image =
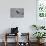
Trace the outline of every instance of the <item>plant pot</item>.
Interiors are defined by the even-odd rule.
[[[40,43],[40,39],[37,39],[37,43]]]
[[[45,39],[39,39],[36,41],[40,44],[43,43]]]
[[[46,39],[40,39],[40,43],[44,43],[44,40]]]

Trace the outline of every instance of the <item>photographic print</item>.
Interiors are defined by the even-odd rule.
[[[13,18],[23,18],[24,16],[24,8],[10,8],[10,17]]]

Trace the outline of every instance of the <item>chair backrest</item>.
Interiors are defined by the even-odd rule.
[[[18,27],[14,28],[11,28],[11,34],[19,33],[18,32]]]

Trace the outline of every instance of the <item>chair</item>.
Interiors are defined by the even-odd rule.
[[[14,40],[17,40],[16,43],[17,43],[16,46],[18,46],[18,35],[19,34],[15,35],[17,34],[11,35],[13,34],[6,33],[5,36],[5,46],[9,45],[8,44],[7,40],[8,36],[7,38],[8,35],[10,39],[10,35],[11,36],[17,36],[17,38]]]
[[[25,41],[21,42],[20,41],[19,46],[30,46],[29,37],[29,33],[21,33],[22,40],[25,39],[27,40]]]
[[[14,28],[11,28],[11,33],[5,33],[5,46],[7,46],[8,45],[7,38],[14,37],[12,36],[17,36],[15,39],[16,41],[17,39],[16,44],[16,46],[18,46],[18,31],[18,27]]]

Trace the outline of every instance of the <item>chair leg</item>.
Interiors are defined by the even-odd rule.
[[[18,33],[17,35],[17,46],[18,46]]]
[[[7,42],[5,40],[5,46],[7,46]]]
[[[5,41],[5,46],[7,46],[7,34],[5,34],[5,40],[4,43]]]
[[[15,46],[19,46],[18,43],[18,33],[16,39],[17,41]]]

